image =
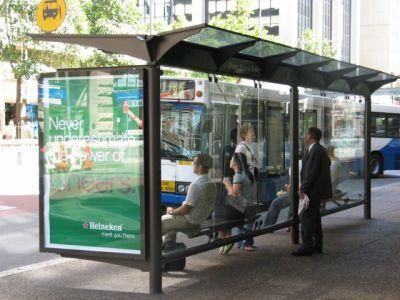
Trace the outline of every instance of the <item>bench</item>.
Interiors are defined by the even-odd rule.
[[[258,218],[259,214],[257,212],[256,214],[237,219],[228,220],[212,219],[208,219],[203,222],[200,227],[200,228],[180,231],[186,234],[189,238],[193,238],[205,235],[209,237],[209,242],[211,242],[213,238],[215,238],[218,231],[235,228],[236,227],[240,227],[253,222]]]
[[[213,219],[213,218],[205,220],[198,228],[180,230],[178,231],[186,234],[189,238],[193,238],[203,236],[208,236],[208,243],[210,243],[214,240],[218,239],[218,231],[230,229],[237,227],[240,227],[253,222],[259,217],[259,213],[257,211],[255,214],[241,218],[237,219],[227,220]],[[184,270],[186,263],[186,257],[182,257],[182,258],[166,263],[161,266],[164,271],[175,271]],[[167,248],[163,250],[163,255],[168,254],[172,252],[181,250],[186,249],[186,245],[183,243],[176,242],[173,248]]]
[[[350,198],[342,198],[348,193],[338,190],[334,192],[331,198],[324,200],[321,201],[321,209],[325,209],[327,203],[330,202],[331,202],[338,206],[345,205],[348,203],[349,199]],[[342,202],[343,200],[343,203],[339,203]]]

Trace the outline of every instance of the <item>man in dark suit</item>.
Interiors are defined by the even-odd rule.
[[[321,200],[332,198],[332,188],[330,172],[330,160],[324,147],[319,142],[321,138],[322,134],[321,130],[314,127],[309,128],[305,138],[305,142],[308,147],[302,163],[301,178],[301,183],[299,191],[300,200],[307,195],[309,199],[309,207],[301,214],[300,219],[302,230],[302,237],[303,243],[296,251],[291,254],[294,256],[310,256],[315,252],[322,253],[322,243],[323,239],[321,222],[320,207]]]

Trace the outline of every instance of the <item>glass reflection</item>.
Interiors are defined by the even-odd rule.
[[[312,92],[301,94],[300,107],[300,143],[304,146],[304,132],[311,126],[320,128],[323,133],[321,144],[327,149],[331,162],[331,176],[333,191],[333,197],[323,202],[321,207],[324,211],[359,201],[364,199],[364,101],[356,97],[351,97],[339,95],[325,96],[319,96]]]
[[[193,158],[200,153],[207,153],[212,158],[213,166],[207,174],[215,185],[215,211],[193,231],[182,230],[184,234],[178,234],[178,242],[181,238],[187,247],[205,243],[216,238],[215,232],[223,239],[259,229],[278,228],[292,219],[292,211],[290,179],[291,168],[290,155],[289,120],[290,94],[288,87],[274,85],[258,88],[253,85],[213,82],[203,79],[187,79],[194,83],[194,99],[174,99],[170,97],[161,100],[162,152],[162,200],[164,205],[177,208],[187,201],[189,185],[197,179],[192,170]],[[322,211],[336,208],[364,199],[364,100],[354,97],[339,95],[322,95],[313,91],[300,94],[299,105],[299,151],[301,159],[303,153],[304,137],[309,127],[319,127],[323,133],[321,143],[328,151],[332,163],[331,170],[333,197],[323,202],[321,206]],[[227,245],[220,249],[220,254],[226,254],[236,247],[249,251],[254,251],[254,239],[247,239],[235,245]],[[235,162],[232,158],[240,154],[243,158]],[[253,189],[252,193],[244,192]]]
[[[253,81],[249,84],[237,84],[222,82],[212,82],[202,79],[186,79],[192,82],[195,98],[184,100],[165,90],[161,91],[171,96],[161,98],[162,190],[162,203],[168,208],[167,213],[171,211],[178,214],[182,211],[184,203],[190,203],[190,186],[197,180],[192,168],[193,159],[201,153],[210,155],[213,161],[213,166],[207,174],[216,187],[215,196],[216,205],[213,214],[198,227],[189,229],[182,228],[178,230],[178,244],[182,238],[186,247],[205,243],[211,237],[210,232],[219,232],[219,238],[226,238],[284,222],[291,218],[291,211],[289,179],[290,165],[289,120],[289,88],[275,85],[267,88],[254,87]],[[241,249],[254,252],[254,239],[248,239],[236,245]],[[220,254],[226,254],[236,247],[229,245],[220,249]],[[186,85],[183,79],[173,79],[182,85]],[[181,245],[176,245],[172,250],[180,249]]]

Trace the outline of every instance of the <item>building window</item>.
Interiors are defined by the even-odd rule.
[[[331,43],[332,39],[332,0],[323,0],[323,38]]]
[[[260,20],[262,25],[263,23],[263,28],[267,30],[269,35],[279,36],[279,23],[280,19],[279,17],[280,13],[278,5],[276,2],[268,1],[264,1],[266,2],[260,2],[261,6],[253,10],[253,17],[258,19],[258,18],[262,19]],[[260,8],[261,10],[261,17],[260,14]]]
[[[154,20],[160,21],[164,21],[170,24],[176,20],[178,16],[184,16],[188,21],[192,21],[192,0],[153,0],[153,12]],[[144,21],[148,20],[150,12],[150,0],[138,0],[138,6],[142,8]]]
[[[298,38],[300,41],[303,32],[307,29],[312,29],[312,0],[298,0]]]
[[[351,30],[351,0],[342,0],[343,6],[343,39],[341,52],[342,60],[345,61],[349,62],[350,60],[350,52]]]

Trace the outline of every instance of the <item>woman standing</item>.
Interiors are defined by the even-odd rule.
[[[250,125],[243,125],[240,130],[240,135],[243,141],[236,146],[235,152],[239,153],[243,153],[246,157],[247,161],[249,165],[249,169],[252,174],[256,182],[259,178],[258,167],[258,163],[255,157],[253,146],[255,139],[255,133],[254,128]],[[247,251],[254,251],[254,238],[249,238],[245,240],[238,243],[238,248],[243,249]],[[250,231],[252,228],[253,224],[246,224],[241,232]],[[257,199],[257,194],[255,191],[253,200],[256,201]],[[257,191],[256,183],[254,189]]]
[[[254,128],[248,125],[245,125],[240,128],[240,135],[242,139],[242,143],[241,141],[237,146],[235,150],[235,152],[239,153],[243,153],[246,157],[249,166],[250,172],[254,175],[252,176],[256,176],[258,172],[258,164],[256,159],[255,156],[252,143],[253,144],[255,140],[255,133]]]

